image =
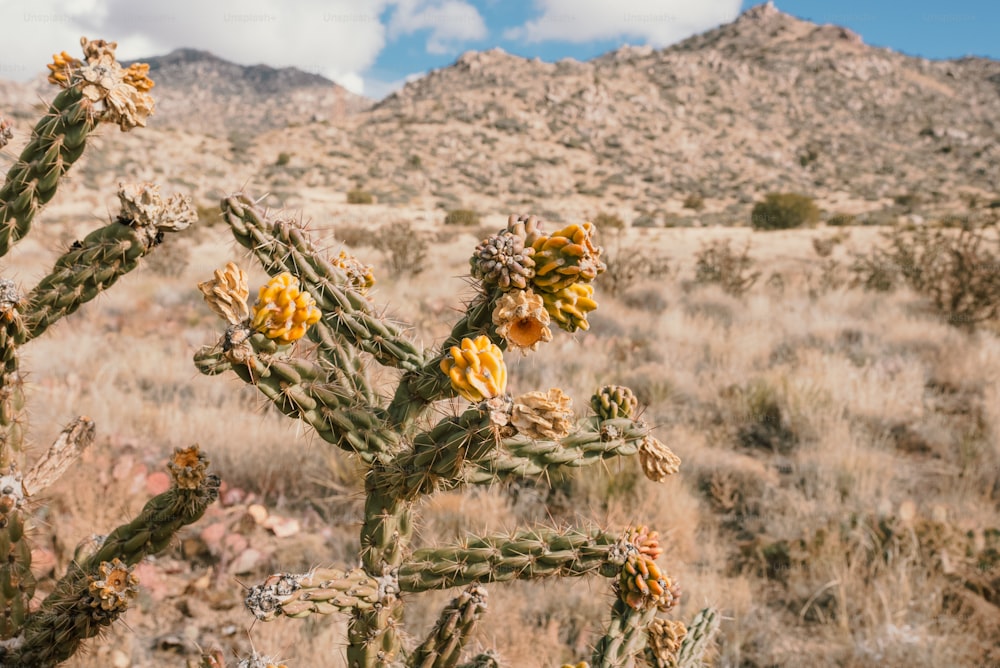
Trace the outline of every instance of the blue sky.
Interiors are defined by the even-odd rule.
[[[353,90],[377,99],[430,70],[449,65],[464,51],[500,47],[513,54],[553,61],[569,56],[583,61],[627,44],[663,47],[735,19],[740,12],[757,3],[740,0],[389,0],[174,0],[157,3],[134,0],[0,0],[0,25],[4,25],[4,39],[0,41],[0,79],[28,80],[43,73],[52,53],[65,50],[75,53],[80,34],[118,41],[121,59],[134,59],[163,54],[180,47],[204,49],[237,63],[295,67],[327,76]],[[817,22],[844,25],[859,33],[867,43],[930,58],[952,58],[972,54],[1000,59],[1000,0],[936,0],[774,0],[779,10]]]

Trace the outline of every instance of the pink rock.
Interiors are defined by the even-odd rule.
[[[202,529],[199,535],[210,551],[214,554],[220,554],[223,543],[223,539],[227,532],[227,528],[224,523],[218,522],[209,525]]]
[[[235,575],[252,572],[265,558],[265,554],[261,551],[254,548],[247,548],[236,557],[229,565],[228,572]]]
[[[285,538],[297,534],[300,530],[300,525],[298,520],[293,518],[288,518],[271,515],[262,525],[271,530],[277,538]]]
[[[158,495],[170,489],[171,485],[171,478],[166,472],[160,471],[149,474],[146,478],[146,491],[151,495]]]

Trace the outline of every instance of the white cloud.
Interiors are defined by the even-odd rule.
[[[449,0],[429,4],[420,0],[398,0],[388,26],[390,38],[423,30],[431,30],[426,47],[428,52],[434,54],[446,54],[456,50],[460,42],[484,39],[488,34],[485,22],[475,7],[461,0]]]
[[[80,36],[111,39],[119,43],[118,54],[123,60],[163,54],[181,46],[207,50],[224,59],[246,65],[265,63],[275,67],[294,66],[350,85],[353,90],[363,90],[362,73],[372,65],[385,44],[385,28],[378,17],[390,0],[304,0],[293,3],[274,0],[180,0],[169,3],[143,4],[130,0],[1,0],[0,5],[0,25],[4,25],[4,36],[0,43],[0,78],[26,80],[45,72],[54,52],[66,51],[78,57]]]
[[[593,40],[627,37],[640,39],[656,47],[662,47],[734,19],[738,16],[741,4],[740,0],[647,0],[535,0],[541,12],[540,16],[504,33],[504,38],[536,42],[547,41],[586,42]]]

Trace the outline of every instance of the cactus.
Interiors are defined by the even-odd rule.
[[[658,613],[673,608],[681,591],[656,561],[662,553],[656,533],[640,526],[612,532],[597,527],[520,529],[511,533],[468,537],[453,544],[413,548],[414,504],[423,496],[468,485],[486,485],[599,463],[613,457],[638,455],[646,475],[657,482],[677,471],[680,460],[650,432],[629,389],[608,385],[591,400],[596,416],[574,416],[569,398],[558,388],[510,397],[503,351],[513,347],[524,354],[550,339],[549,316],[567,330],[587,329],[587,314],[597,308],[591,283],[604,269],[592,224],[573,225],[546,237],[536,217],[511,217],[506,228],[478,244],[469,265],[480,290],[437,351],[424,351],[405,336],[402,328],[378,315],[367,292],[373,279],[358,261],[343,254],[331,259],[294,219],[272,215],[244,192],[223,199],[222,212],[238,242],[248,248],[272,277],[251,306],[240,268],[230,264],[200,286],[211,309],[223,318],[226,327],[217,343],[197,351],[194,362],[204,374],[235,373],[284,413],[311,425],[323,440],[358,457],[367,468],[359,568],[317,568],[307,573],[275,573],[249,591],[245,603],[258,621],[331,614],[348,614],[347,662],[351,668],[497,666],[500,660],[492,652],[462,659],[462,651],[486,609],[484,583],[596,575],[609,578],[616,595],[609,626],[594,652],[594,666],[627,666],[642,658],[648,630]],[[445,608],[426,640],[410,648],[402,631],[402,606],[405,595],[457,587],[467,588]],[[375,392],[366,373],[371,361],[403,371],[393,394]],[[429,408],[434,402],[457,397],[466,402],[461,412],[431,420]],[[274,303],[283,309],[277,323],[260,313],[275,311]],[[301,338],[314,343],[309,354],[298,352]]]
[[[54,483],[94,439],[95,424],[87,417],[73,419],[50,448],[29,467],[23,425],[25,411],[22,374],[19,365],[21,348],[107,289],[161,243],[165,233],[183,230],[196,219],[189,200],[178,195],[164,200],[154,184],[121,185],[118,195],[122,210],[114,220],[73,244],[56,262],[51,272],[25,295],[12,280],[0,279],[0,554],[0,666],[44,668],[66,661],[87,641],[123,615],[136,594],[138,583],[133,568],[142,558],[166,549],[180,528],[197,520],[218,494],[219,478],[207,472],[208,462],[197,446],[176,451],[169,463],[172,488],[150,500],[136,518],[112,531],[90,554],[78,557],[36,610],[27,606],[35,591],[28,536],[35,504],[31,499]],[[0,258],[29,233],[35,216],[55,194],[61,178],[83,154],[89,134],[101,123],[113,123],[123,131],[142,126],[153,109],[147,66],[138,65],[122,68],[115,59],[116,43],[82,39],[83,60],[64,54],[55,56],[49,80],[62,88],[34,129],[18,160],[7,172],[0,193]],[[0,117],[0,149],[10,137],[10,124]]]

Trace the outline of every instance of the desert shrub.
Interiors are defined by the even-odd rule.
[[[839,213],[832,216],[826,221],[826,225],[832,227],[837,227],[850,226],[858,224],[858,221],[856,216],[852,214]]]
[[[884,236],[885,246],[873,248],[869,253],[856,255],[851,269],[854,276],[854,283],[875,290],[887,290],[904,283],[928,299],[934,311],[952,325],[968,328],[997,319],[1000,314],[1000,238],[994,225],[981,228],[966,227],[958,230],[921,227],[910,229],[896,228]]]
[[[794,193],[768,193],[763,202],[759,202],[754,206],[751,216],[751,224],[754,229],[763,230],[790,229],[813,224],[819,221],[820,211],[811,197]]]
[[[664,256],[654,253],[639,245],[622,246],[620,238],[616,236],[615,242],[605,249],[604,257],[607,269],[602,278],[602,284],[608,293],[614,296],[620,295],[643,280],[664,278],[670,274],[669,260]]]
[[[469,209],[452,209],[447,212],[444,221],[444,225],[455,226],[474,226],[480,224],[480,216],[476,211]]]
[[[348,246],[355,248],[362,246],[373,246],[374,242],[375,232],[369,227],[361,225],[345,225],[337,225],[334,231],[334,237],[339,241]]]
[[[425,268],[426,253],[429,247],[429,242],[426,234],[414,229],[410,222],[400,221],[380,228],[372,237],[372,246],[384,255],[390,273],[394,276],[400,276],[405,274],[416,275],[422,272]]]
[[[597,228],[605,231],[618,230],[624,229],[626,225],[620,216],[604,212],[600,212],[594,217],[593,222],[597,227]]]
[[[750,289],[760,276],[760,271],[754,270],[755,262],[749,255],[749,241],[741,252],[734,251],[730,246],[729,240],[716,240],[702,247],[696,255],[695,275],[694,282],[704,284],[717,284],[726,292],[735,296],[740,296]]]
[[[641,214],[634,219],[631,226],[638,228],[653,228],[658,226],[657,220],[653,215],[647,214]]]
[[[291,160],[291,154],[287,152],[280,152],[275,162],[275,166],[284,166],[288,164]]]
[[[361,189],[354,189],[347,192],[347,203],[352,204],[359,204],[364,205],[371,204],[375,201],[372,193]]]
[[[692,193],[686,197],[683,203],[684,208],[700,211],[704,208],[704,199],[700,194]]]

